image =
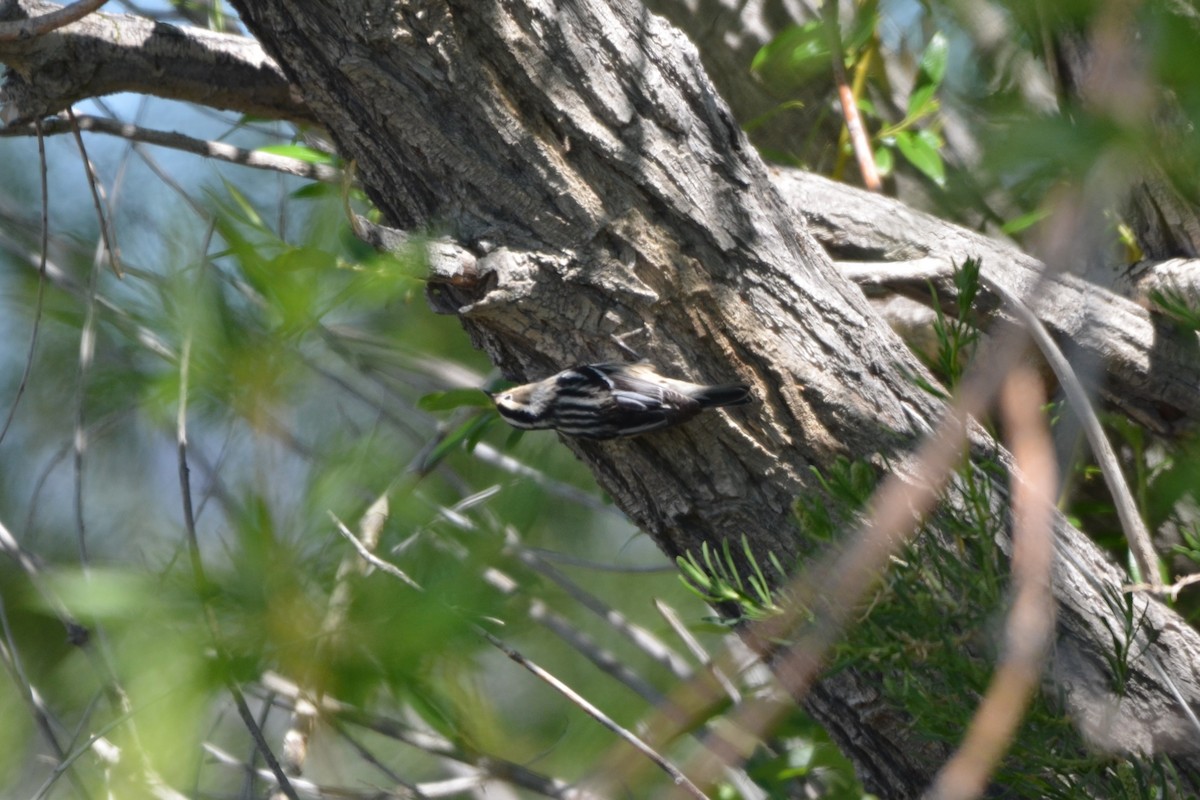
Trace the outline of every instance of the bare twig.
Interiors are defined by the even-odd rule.
[[[89,636],[87,628],[77,621],[62,599],[44,578],[39,564],[35,556],[22,547],[4,524],[0,521],[0,551],[8,554],[19,565],[48,607],[56,615],[66,631],[69,643],[79,647],[87,642]]]
[[[45,152],[45,143],[40,121],[34,123],[37,134],[41,196],[41,237],[39,253],[38,280],[38,288],[34,306],[34,316],[28,351],[24,367],[17,389],[0,433],[0,443],[3,441],[15,416],[17,409],[28,383],[34,361],[44,302],[47,254],[49,243],[47,164]]]
[[[725,693],[734,704],[739,703],[742,699],[741,693],[730,679],[719,669],[713,665],[711,655],[702,646],[695,636],[689,631],[673,608],[660,599],[655,599],[654,604],[656,609],[676,635],[684,644],[703,668],[711,670],[713,676],[720,684]]]
[[[1053,371],[1083,427],[1093,454],[1099,465],[1130,547],[1143,579],[1152,586],[1162,586],[1158,556],[1153,547],[1152,541],[1120,466],[1086,391],[1060,349],[1033,312],[1024,302],[998,283],[989,280],[981,274],[981,280],[988,284],[992,291],[1001,297],[1012,312],[1024,325]]]
[[[81,778],[73,767],[73,762],[67,762],[67,753],[60,742],[54,728],[54,722],[40,692],[36,689],[25,670],[13,636],[3,597],[0,594],[0,628],[3,632],[4,641],[0,643],[0,660],[4,663],[28,708],[38,728],[49,745],[58,763],[63,766],[76,793],[85,800],[89,799],[89,793]]]
[[[351,706],[327,695],[316,699],[320,713],[329,717],[336,724],[350,724],[402,743],[434,756],[455,761],[487,771],[490,777],[504,780],[546,796],[568,800],[599,800],[561,781],[535,772],[526,767],[497,757],[463,749],[439,734],[419,729],[399,720]],[[297,684],[273,672],[266,672],[261,681],[263,686],[277,696],[294,702],[299,702],[302,692]]]
[[[316,646],[316,651],[311,661],[312,667],[304,681],[306,691],[312,691],[313,674],[324,650],[341,631],[345,623],[351,599],[351,576],[362,571],[364,562],[348,553],[339,564]],[[319,705],[306,697],[298,696],[294,704],[287,730],[284,735],[283,765],[290,776],[302,776],[309,751],[309,741],[316,725]],[[374,551],[389,513],[388,497],[386,492],[376,499],[364,514],[360,522],[361,535],[357,538],[368,551]]]
[[[84,504],[85,458],[88,444],[85,417],[87,383],[95,352],[97,289],[102,250],[98,245],[89,274],[84,319],[80,335],[79,357],[78,361],[73,445],[74,487],[74,506],[78,549],[81,563],[86,569],[89,562]],[[101,217],[101,229],[105,227]]]
[[[623,663],[613,652],[604,648],[570,621],[549,608],[545,602],[536,598],[525,600],[526,612],[529,618],[557,636],[599,669],[621,683],[652,705],[665,701],[663,695],[636,672]],[[483,580],[510,598],[517,596],[518,583],[509,576],[493,567],[484,571]]]
[[[95,167],[88,156],[74,112],[69,107],[66,111],[70,122],[70,130],[73,134],[83,162],[97,217],[99,230],[105,251],[108,253],[110,265],[118,277],[123,277],[114,234],[110,227],[109,216],[104,212],[103,190],[98,178]]]
[[[705,794],[674,765],[632,732],[623,727],[556,677],[478,625],[470,623],[478,635],[510,659],[553,688],[594,720],[628,744],[669,775],[676,786],[693,798],[706,798]],[[399,568],[375,555],[343,524],[334,517],[338,531],[349,540],[362,557],[376,567],[418,591],[424,590]]]
[[[131,141],[165,147],[251,168],[267,170],[328,183],[338,183],[341,179],[341,170],[326,164],[317,164],[290,157],[250,150],[219,142],[199,139],[175,132],[160,131],[101,117],[78,115],[74,118],[81,131],[111,135]],[[42,121],[46,136],[70,132],[72,128],[70,121],[59,118],[49,118]],[[32,135],[35,131],[33,124],[0,128],[0,137]]]
[[[1145,592],[1167,596],[1174,602],[1178,599],[1178,595],[1184,588],[1200,582],[1200,573],[1176,578],[1175,582],[1169,585],[1164,585],[1160,582],[1156,584],[1148,583],[1134,583],[1121,587],[1124,592]]]
[[[689,680],[695,673],[690,664],[677,652],[658,637],[630,620],[624,615],[581,587],[545,561],[542,557],[527,549],[517,546],[514,552],[522,562],[562,588],[570,597],[597,616],[655,661],[669,670],[678,680]]]
[[[706,794],[676,766],[661,755],[633,732],[620,725],[583,697],[553,675],[508,646],[486,631],[481,631],[482,635],[494,646],[515,662],[549,685],[622,740],[631,746],[669,775],[678,789],[693,798],[707,798]]]
[[[272,771],[256,769],[232,754],[206,741],[202,746],[207,753],[218,763],[243,770],[253,776],[277,785],[283,791],[286,784],[280,781],[281,773],[277,774]],[[302,779],[290,781],[284,776],[283,781],[287,782],[289,796],[297,800],[301,791],[305,796],[318,798],[355,796],[353,792],[333,791],[314,782]]]
[[[1013,544],[1012,559],[1014,597],[1006,625],[1006,652],[957,752],[940,771],[927,796],[932,800],[968,800],[982,795],[990,775],[1010,743],[1032,695],[1036,690],[1054,629],[1055,607],[1050,585],[1053,560],[1053,501],[1057,474],[1053,445],[1043,413],[1044,392],[1035,370],[1021,365],[1010,373],[1001,392],[1000,401],[1008,449],[1014,460],[1014,472],[1020,474],[1012,489]]]
[[[845,123],[845,128],[854,151],[865,188],[878,193],[882,187],[872,151],[858,107],[854,92],[847,79],[844,60],[844,51],[838,18],[839,3],[825,2],[822,6],[825,27],[830,49],[833,74]]]
[[[42,800],[50,791],[59,778],[72,767],[75,761],[85,754],[90,752],[100,763],[110,766],[120,761],[121,750],[108,739],[107,735],[120,726],[127,725],[133,730],[132,719],[133,711],[128,707],[124,707],[116,717],[85,738],[83,742],[60,761],[39,788],[31,796],[31,800]],[[147,769],[144,776],[147,796],[159,800],[188,800],[184,796],[165,783],[156,773]],[[91,716],[91,705],[72,739],[76,740],[80,731]]]

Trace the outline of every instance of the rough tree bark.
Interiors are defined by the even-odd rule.
[[[8,69],[3,92],[4,112],[2,121],[8,123],[53,114],[81,99],[124,91],[171,97],[220,108],[235,108],[246,113],[309,123],[312,119],[278,69],[251,40],[200,30],[187,31],[138,17],[92,14],[64,29],[31,39],[5,42],[2,61]],[[19,3],[6,0],[0,3],[0,21],[43,16],[62,6],[37,0]]]
[[[805,547],[790,517],[793,500],[813,485],[809,470],[840,455],[867,459],[904,452],[938,415],[937,405],[901,372],[921,368],[817,247],[771,185],[767,172],[705,77],[690,43],[633,2],[428,2],[399,7],[343,3],[336,11],[315,3],[238,2],[244,21],[279,61],[348,157],[354,157],[373,200],[396,226],[446,225],[479,260],[464,272],[442,275],[440,306],[456,309],[473,339],[514,379],[536,378],[576,361],[613,358],[612,335],[636,332],[629,342],[645,355],[694,379],[748,381],[760,402],[751,409],[657,436],[602,444],[569,442],[621,507],[671,555],[746,534],[758,552],[798,559]],[[917,796],[940,765],[945,749],[916,740],[902,709],[887,708],[868,671],[847,670],[818,690],[811,705],[853,754],[868,786],[891,797]],[[1107,611],[1085,573],[1121,580],[1089,543],[1060,522],[1060,536],[1075,555],[1059,565],[1055,589],[1063,610],[1055,674],[1069,695],[1103,708]],[[1145,667],[1123,709],[1123,742],[1154,750],[1169,740],[1186,772],[1200,764],[1160,679]],[[1166,631],[1155,646],[1159,657],[1200,652],[1200,638],[1153,602],[1148,614]],[[1198,696],[1189,666],[1175,676],[1189,700]]]
[[[567,444],[592,468],[604,489],[670,556],[747,535],[757,553],[802,560],[808,546],[792,520],[795,497],[815,488],[811,470],[842,456],[875,461],[904,455],[939,415],[939,405],[904,375],[922,368],[831,263],[786,201],[708,80],[688,40],[632,0],[419,0],[407,3],[234,0],[242,16],[357,169],[369,195],[394,226],[448,230],[463,249],[433,266],[437,306],[458,313],[471,337],[512,379],[539,378],[570,363],[619,357],[610,337],[627,333],[629,345],[685,378],[750,382],[759,403],[697,424],[629,441]],[[1060,559],[1053,589],[1062,608],[1053,675],[1071,711],[1109,746],[1170,755],[1189,781],[1200,772],[1196,735],[1179,715],[1170,682],[1189,705],[1200,701],[1194,669],[1200,637],[1164,606],[1138,597],[1159,637],[1133,666],[1125,697],[1112,697],[1107,678],[1110,630],[1121,627],[1099,595],[1099,584],[1120,585],[1123,578],[1084,537],[1059,520]],[[871,670],[852,666],[817,686],[808,705],[847,749],[868,787],[886,797],[917,797],[943,762],[946,746],[920,739],[905,712],[883,695]]]

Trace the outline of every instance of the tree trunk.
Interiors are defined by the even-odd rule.
[[[925,371],[871,309],[860,290],[842,277],[780,196],[733,116],[712,89],[693,48],[683,36],[630,0],[460,0],[401,3],[235,0],[243,19],[305,96],[392,225],[449,230],[467,252],[451,266],[434,266],[435,304],[458,313],[468,333],[512,379],[537,379],[573,363],[620,358],[614,334],[675,376],[701,381],[750,383],[757,403],[680,428],[627,441],[566,443],[588,464],[618,505],[671,556],[747,536],[755,553],[798,564],[814,547],[797,527],[792,507],[798,496],[818,490],[811,468],[825,469],[838,457],[896,464],[939,417],[940,405],[906,376]],[[1096,587],[1124,580],[1087,540],[1059,519],[1060,558],[1053,587],[1061,609],[1053,677],[1071,713],[1113,748],[1173,754],[1182,772],[1200,771],[1196,733],[1183,722],[1167,684],[1168,674],[1190,705],[1200,700],[1191,666],[1200,652],[1200,636],[1159,603],[1136,599],[1159,636],[1147,649],[1166,666],[1162,676],[1145,657],[1135,660],[1123,697],[1108,688],[1112,633],[1123,625]],[[852,756],[868,788],[886,797],[918,796],[946,757],[946,745],[922,738],[910,715],[880,686],[880,671],[850,665],[815,689],[809,705]]]

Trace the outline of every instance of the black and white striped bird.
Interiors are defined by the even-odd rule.
[[[749,387],[741,384],[703,385],[662,377],[647,360],[631,364],[607,363],[576,366],[540,381],[501,391],[491,395],[501,416],[514,427],[526,429],[554,429],[571,436],[593,439],[608,439],[640,434],[685,422],[705,409],[747,403],[750,399]]]

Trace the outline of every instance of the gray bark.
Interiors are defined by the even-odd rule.
[[[731,115],[708,84],[693,48],[682,36],[632,3],[430,2],[401,7],[390,17],[369,3],[350,11],[279,1],[239,3],[244,20],[302,89],[346,156],[355,158],[368,192],[395,225],[447,225],[478,261],[452,259],[435,281],[438,307],[457,311],[471,337],[514,379],[539,378],[572,362],[616,358],[611,335],[632,333],[631,346],[689,379],[748,381],[759,404],[659,435],[607,443],[567,442],[621,507],[671,555],[747,534],[759,553],[772,551],[786,560],[805,554],[790,515],[794,497],[813,487],[809,469],[842,455],[860,459],[905,452],[940,412],[897,368],[921,369],[799,225]],[[1055,595],[1063,606],[1054,674],[1077,714],[1110,712],[1092,733],[1120,731],[1119,741],[1164,750],[1177,749],[1188,731],[1166,686],[1145,661],[1135,667],[1137,688],[1115,711],[1109,708],[1104,654],[1111,645],[1106,624],[1119,625],[1099,598],[1096,580],[1119,583],[1120,576],[1089,542],[1059,520],[1065,556],[1056,575]],[[869,787],[889,797],[917,796],[941,763],[945,749],[916,739],[904,713],[874,694],[870,671],[852,670],[816,690],[810,706],[849,747]],[[1200,654],[1200,639],[1165,608],[1150,601],[1147,615],[1166,631],[1153,648],[1191,703],[1199,696],[1187,655]],[[1197,767],[1195,748],[1183,746],[1180,767]]]
[[[952,297],[953,289],[948,279],[951,265],[972,257],[982,260],[984,274],[1016,296],[1028,298],[1036,285],[1038,294],[1029,303],[1050,331],[1075,347],[1083,360],[1101,365],[1104,379],[1098,391],[1107,402],[1156,433],[1174,435],[1193,429],[1200,420],[1200,343],[1194,331],[1182,329],[1143,305],[1104,289],[1070,273],[1055,274],[1042,281],[1046,265],[1012,245],[945,222],[889,198],[875,195],[797,170],[776,170],[774,184],[795,210],[806,218],[811,232],[837,259],[880,262],[876,276],[861,275],[860,285],[877,285],[919,299],[928,299],[928,280],[936,280],[941,297]],[[927,258],[941,263],[941,268],[925,268],[907,275],[887,263]],[[1172,267],[1165,264],[1143,276],[1140,283],[1153,287],[1152,275],[1160,274],[1158,284],[1187,285],[1171,278]],[[982,301],[989,309],[1000,305],[984,286]]]
[[[3,111],[0,120],[7,124],[26,122],[59,112],[82,99],[126,91],[178,99],[264,117],[306,122],[314,121],[276,65],[262,53],[261,47],[253,40],[192,28],[181,28],[135,16],[105,13],[89,15],[76,23],[41,37],[0,43],[0,61],[7,69],[0,101]],[[62,7],[42,0],[0,1],[0,22],[40,16]]]

